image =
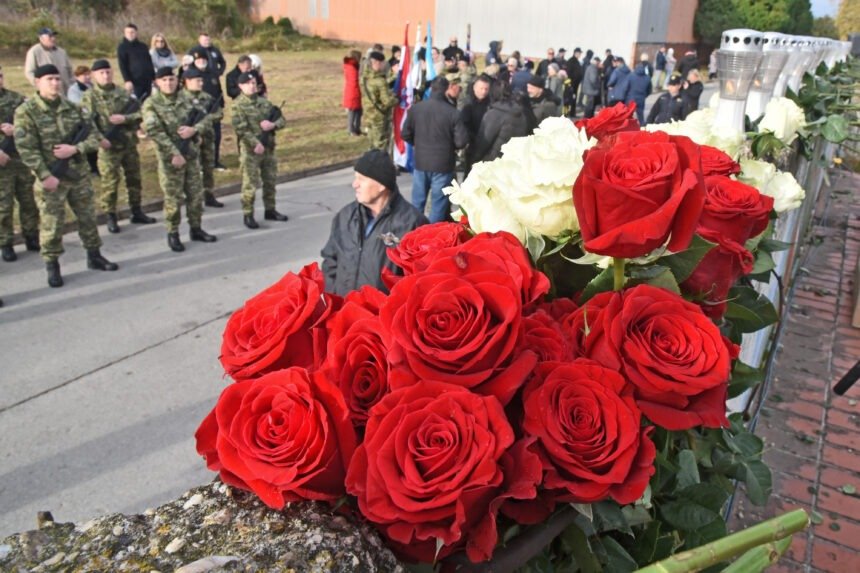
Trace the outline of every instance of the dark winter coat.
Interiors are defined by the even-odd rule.
[[[557,98],[550,90],[544,89],[542,93],[536,98],[530,98],[530,102],[531,108],[535,116],[536,122],[539,125],[545,119],[549,117],[557,117],[561,115],[561,99]]]
[[[461,119],[466,130],[469,135],[471,145],[476,141],[479,129],[484,116],[489,108],[490,102],[490,98],[486,97],[482,100],[478,100],[473,96],[471,96],[461,111]]]
[[[513,76],[510,82],[511,84],[512,91],[519,91],[524,93],[527,92],[527,85],[532,76],[531,72],[524,68],[518,70],[513,73]]]
[[[519,103],[512,101],[500,101],[492,104],[484,116],[480,127],[475,145],[474,162],[487,161],[495,159],[501,156],[501,147],[513,137],[527,136],[529,132],[529,123],[523,108]]]
[[[155,79],[155,75],[151,56],[148,47],[143,43],[138,40],[131,42],[124,38],[118,46],[117,51],[118,63],[122,77],[125,82],[131,82],[136,86],[143,88],[150,87]]]
[[[670,93],[666,92],[661,95],[656,101],[652,107],[647,118],[647,124],[658,123],[668,123],[672,121],[681,121],[684,117],[684,101],[680,94],[673,97]]]
[[[460,117],[460,112],[447,99],[444,93],[434,93],[428,99],[414,104],[408,111],[401,133],[403,140],[414,146],[415,168],[422,171],[442,173],[450,173],[454,171],[457,150],[465,147],[469,141],[468,133]]]
[[[699,109],[699,101],[704,88],[702,82],[696,82],[688,85],[681,93],[684,100],[684,118],[691,113]]]
[[[386,249],[396,244],[406,233],[429,222],[424,215],[413,206],[396,189],[391,191],[391,197],[375,221],[369,235],[365,237],[370,215],[369,209],[354,201],[340,210],[333,219],[330,236],[321,253],[323,258],[322,269],[325,276],[326,291],[343,295],[366,284],[388,292],[379,275],[384,267],[397,274],[403,273],[387,256]]]
[[[221,102],[220,107],[224,108],[225,104],[222,95],[223,94],[219,76],[208,65],[206,69],[201,71],[203,78],[203,85],[202,90],[217,100],[221,97]]]
[[[342,106],[349,110],[358,110],[362,109],[360,88],[359,83],[359,62],[353,58],[346,56],[343,60],[344,85]]]
[[[581,88],[581,93],[594,97],[599,96],[601,92],[601,86],[599,76],[599,71],[598,67],[592,64],[585,69],[583,81]]]
[[[611,74],[607,83],[609,104],[619,101],[624,101],[628,89],[630,70],[625,64],[614,69]]]
[[[625,96],[623,100],[627,102],[635,101],[640,109],[644,109],[645,100],[651,92],[651,79],[646,70],[644,64],[639,64],[628,78],[628,87]]]
[[[215,71],[218,77],[224,74],[226,67],[226,62],[220,50],[216,46],[212,45],[208,48],[204,48],[198,44],[186,53],[190,54],[197,50],[202,50],[207,53],[210,67]]]
[[[577,87],[583,78],[583,72],[582,65],[576,57],[571,57],[566,64],[566,68],[568,76],[571,80],[572,83]]]
[[[462,60],[465,54],[463,50],[458,46],[450,46],[450,45],[442,50],[442,56],[447,60],[452,60],[457,61]]]
[[[502,65],[501,56],[499,52],[500,48],[500,41],[491,41],[488,48],[490,48],[485,57],[485,64],[488,65],[495,63]]]
[[[666,57],[663,51],[658,51],[655,58],[655,67],[657,71],[664,71],[666,68]]]
[[[698,57],[694,54],[686,54],[677,63],[675,69],[675,73],[679,74],[682,79],[686,80],[687,75],[690,70],[699,68]]]

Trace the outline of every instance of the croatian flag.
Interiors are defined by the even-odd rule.
[[[412,153],[412,146],[402,140],[402,130],[408,110],[413,102],[414,85],[410,83],[411,73],[411,55],[408,42],[409,24],[407,22],[404,37],[404,45],[401,52],[402,56],[399,72],[394,86],[394,90],[400,101],[393,113],[393,128],[394,140],[393,159],[395,164],[410,172],[413,168]]]

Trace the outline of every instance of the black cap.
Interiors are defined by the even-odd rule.
[[[39,30],[38,34],[39,36],[46,35],[54,36],[58,33],[51,28],[49,27],[44,27]]]
[[[577,47],[574,49],[574,53],[580,53],[582,52],[581,48]]]
[[[244,84],[250,82],[252,79],[257,80],[257,75],[253,70],[248,72],[244,72],[239,75],[237,81],[238,84]]]
[[[203,78],[203,73],[197,68],[191,65],[188,69],[183,72],[183,79],[188,79]]]
[[[59,75],[60,72],[56,66],[52,64],[48,64],[37,67],[34,72],[34,78],[40,78],[49,75]]]
[[[667,85],[680,85],[682,84],[682,80],[680,76],[674,76],[674,75],[668,80]]]
[[[91,71],[96,71],[106,69],[112,69],[109,61],[105,59],[99,59],[94,61],[91,67]]]
[[[397,174],[396,169],[391,159],[387,153],[381,150],[373,149],[361,156],[355,166],[355,171],[380,183],[390,190],[397,190]]]
[[[161,67],[157,70],[155,76],[157,80],[161,78],[170,76],[174,76],[173,68],[168,66],[163,66],[165,67]]]
[[[566,53],[566,49],[562,47],[557,50],[557,53]]]
[[[541,88],[544,88],[544,79],[539,76],[534,75],[529,78],[528,83],[530,85]]]
[[[385,61],[385,56],[382,52],[374,51],[370,53],[369,57],[372,59],[379,61]]]
[[[200,48],[196,48],[189,52],[195,59],[208,59],[208,54],[204,49]]]

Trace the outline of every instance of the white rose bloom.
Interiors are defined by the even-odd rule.
[[[772,132],[777,138],[787,145],[791,144],[806,125],[805,116],[801,108],[789,98],[780,97],[771,99],[767,104],[764,116],[759,124],[758,128],[761,133],[768,131]]]
[[[486,183],[488,179],[487,173],[492,170],[496,162],[481,162],[474,165],[468,177],[460,184],[454,181],[452,186],[442,190],[453,203],[461,207],[465,212],[469,220],[470,227],[477,232],[493,232],[506,231],[514,235],[524,245],[526,241],[526,230],[510,211],[505,200],[498,192],[491,189]]]
[[[774,208],[776,212],[780,213],[798,208],[802,203],[805,197],[805,191],[797,182],[791,173],[778,171],[775,166],[768,162],[750,159],[743,159],[740,163],[742,171],[738,177],[739,180],[758,189],[760,193],[774,198]]]
[[[711,129],[711,134],[707,145],[717,148],[733,158],[737,160],[743,149],[746,138],[744,133],[736,130],[728,125],[713,125]]]
[[[699,110],[689,114],[685,120],[673,122],[665,124],[649,124],[644,128],[649,131],[662,131],[670,135],[679,135],[688,137],[694,142],[700,145],[710,145],[713,119],[713,113],[708,110]]]

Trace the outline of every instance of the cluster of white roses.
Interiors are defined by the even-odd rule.
[[[567,118],[553,117],[545,119],[531,136],[513,138],[502,147],[503,156],[493,161],[477,163],[462,184],[455,183],[444,191],[455,205],[459,205],[468,216],[471,228],[478,232],[509,231],[526,244],[529,235],[557,237],[568,231],[577,231],[579,227],[572,199],[572,187],[582,168],[584,152],[596,144],[598,140],[588,137]]]

